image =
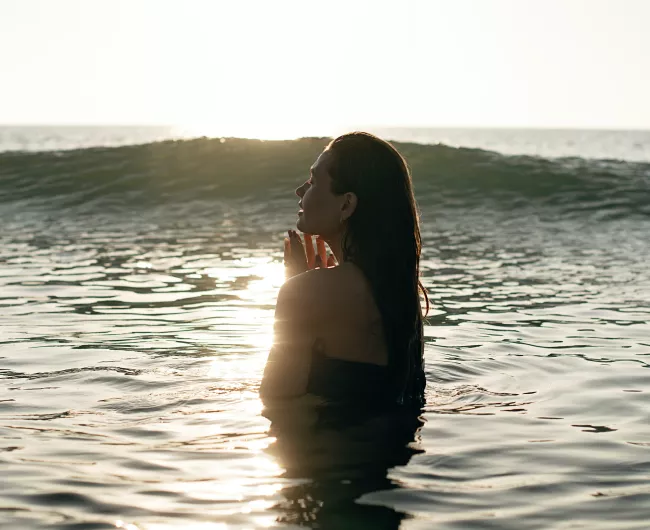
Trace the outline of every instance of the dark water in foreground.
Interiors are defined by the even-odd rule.
[[[296,201],[290,192],[318,145],[266,144],[264,154],[237,142],[226,156],[223,144],[197,141],[137,149],[125,148],[57,154],[0,155],[0,238],[0,527],[5,528],[245,529],[249,528],[562,529],[647,529],[650,516],[650,271],[649,169],[647,165],[579,160],[550,161],[429,147],[404,147],[414,168],[424,236],[423,277],[434,304],[426,330],[427,405],[420,418],[366,418],[357,423],[326,421],[307,399],[263,413],[256,393],[270,342],[275,296],[282,282],[282,237],[295,221]],[[208,168],[230,173],[231,179],[211,180]],[[255,172],[285,177],[263,181]],[[235,173],[238,158],[250,173]],[[177,163],[169,167],[166,151]]]

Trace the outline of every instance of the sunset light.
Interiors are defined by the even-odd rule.
[[[650,293],[650,0],[27,0],[0,0],[0,462],[0,529],[111,528],[122,530],[378,529],[487,528],[624,530],[649,527]]]

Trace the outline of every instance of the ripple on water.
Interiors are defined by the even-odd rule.
[[[248,206],[244,202],[182,209],[181,217],[166,209],[140,211],[138,219],[101,212],[81,218],[31,214],[13,218],[0,239],[0,379],[0,453],[5,487],[0,494],[0,522],[10,528],[183,528],[220,523],[236,529],[297,525],[326,528],[571,528],[610,529],[645,528],[650,506],[647,360],[650,353],[650,321],[647,226],[622,220],[589,224],[523,208],[519,215],[493,208],[435,210],[423,209],[424,252],[422,269],[432,304],[426,335],[427,404],[419,418],[401,417],[401,428],[380,420],[347,423],[301,402],[264,412],[256,394],[271,336],[275,297],[282,280],[282,240],[294,202]]]

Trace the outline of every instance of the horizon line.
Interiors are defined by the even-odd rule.
[[[650,132],[650,126],[642,127],[601,126],[597,127],[573,126],[548,126],[532,125],[528,126],[508,125],[400,125],[378,124],[366,124],[362,126],[355,126],[341,127],[336,129],[363,130],[364,128],[371,129],[432,130],[508,130],[549,131],[589,131],[612,132]],[[177,128],[182,129],[187,127],[186,125],[169,123],[69,123],[0,123],[0,128]],[[322,134],[327,134],[324,130]]]

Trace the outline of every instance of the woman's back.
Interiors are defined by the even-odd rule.
[[[325,319],[331,324],[323,329],[312,345],[307,392],[335,402],[366,402],[379,403],[384,401],[386,388],[389,384],[388,369],[388,354],[380,314],[366,280],[360,270],[350,262],[328,270],[323,303],[326,308]]]
[[[329,358],[384,366],[388,365],[388,353],[383,330],[381,315],[374,300],[369,285],[360,269],[352,263],[348,262],[336,267],[321,270],[317,280],[321,284],[320,297],[324,309],[323,320],[318,339],[314,346],[317,352]]]
[[[267,364],[262,392],[269,397],[285,397],[310,393],[335,402],[358,402],[385,404],[394,399],[392,373],[388,365],[388,352],[381,317],[368,283],[360,269],[350,261],[335,268],[310,270],[290,280],[286,290],[296,294],[287,305],[288,314],[279,306],[276,321],[276,339]],[[411,367],[404,391],[410,402],[412,396],[420,394],[419,387],[424,377],[421,362]],[[412,344],[418,352],[408,352],[408,357],[421,359],[421,333]],[[283,349],[284,344],[297,344],[297,350]],[[288,377],[287,370],[295,370],[295,375]],[[274,385],[273,380],[278,380],[280,384]]]

